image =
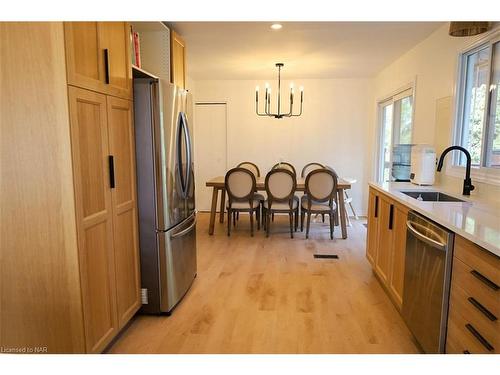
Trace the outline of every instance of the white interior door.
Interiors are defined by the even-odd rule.
[[[226,175],[227,167],[227,134],[226,103],[196,103],[195,108],[195,124],[194,122],[195,140],[195,156],[196,206],[199,211],[209,211],[211,207],[212,189],[205,186],[206,182],[213,177]]]

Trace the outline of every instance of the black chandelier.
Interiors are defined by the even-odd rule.
[[[281,79],[280,75],[281,69],[284,65],[283,63],[276,63],[276,67],[278,68],[278,84],[277,105],[277,109],[276,113],[271,113],[271,89],[266,82],[265,95],[265,104],[264,113],[259,113],[259,86],[256,87],[256,114],[259,116],[265,116],[277,118],[290,117],[300,116],[302,114],[303,102],[303,87],[300,87],[300,110],[298,114],[293,114],[294,94],[294,90],[293,83],[290,87],[290,98],[289,113],[281,113]]]

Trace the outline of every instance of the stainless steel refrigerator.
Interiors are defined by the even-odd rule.
[[[196,275],[196,220],[194,179],[192,105],[191,95],[186,91],[160,79],[134,79],[134,101],[137,177],[138,205],[143,303],[142,312],[155,314],[170,313],[188,291]]]

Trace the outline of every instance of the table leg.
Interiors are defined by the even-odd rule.
[[[214,186],[213,189],[212,200],[210,216],[209,229],[209,235],[213,235],[214,231],[215,219],[216,215],[216,211],[218,195],[218,188]]]
[[[347,238],[346,214],[346,211],[345,202],[343,189],[338,189],[338,195],[339,213],[341,226],[342,238],[345,239]]]
[[[226,191],[223,187],[221,190],[221,194],[220,211],[219,223],[224,223],[225,204],[225,199]]]

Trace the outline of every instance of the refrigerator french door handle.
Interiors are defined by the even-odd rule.
[[[182,138],[183,126],[182,113],[183,112],[179,113],[177,129],[177,138],[176,142],[177,148],[177,169],[178,177],[180,182],[181,192],[182,198],[185,198],[186,194],[186,181],[182,173],[182,164],[183,159],[182,150]]]
[[[186,142],[186,165],[187,163],[186,172],[186,185],[185,198],[187,198],[189,194],[190,187],[191,181],[192,158],[191,149],[191,140],[189,130],[188,121],[184,111],[183,113],[182,111],[183,124]]]

